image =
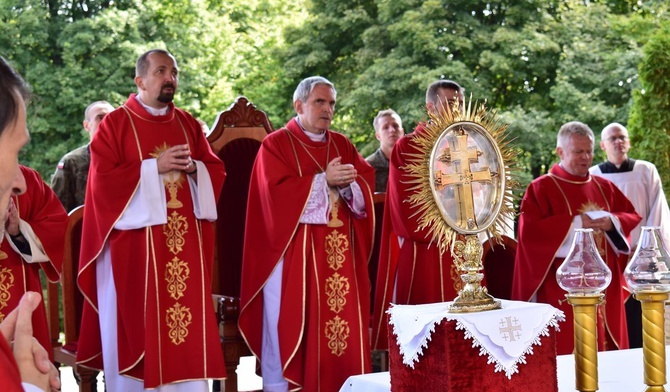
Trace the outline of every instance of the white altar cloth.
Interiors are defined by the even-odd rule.
[[[496,372],[502,371],[509,378],[518,371],[518,364],[526,364],[526,355],[533,355],[533,346],[541,345],[541,336],[549,336],[549,328],[559,329],[558,322],[566,320],[563,312],[547,304],[516,301],[501,300],[502,308],[485,312],[457,313],[447,312],[452,302],[415,305],[392,305],[387,312],[405,365],[414,368],[414,363],[419,361],[424,349],[427,348],[437,325],[443,320],[456,321],[456,329],[464,331],[464,339],[472,341],[472,347],[482,355],[487,355],[489,363],[494,363]]]
[[[600,352],[598,354],[599,384],[599,392],[628,392],[643,391],[645,387],[644,381],[643,358],[642,348],[635,349]],[[390,372],[381,372],[349,377],[341,388],[339,392],[390,392]],[[575,391],[574,355],[559,355],[557,359],[557,368],[559,392]],[[670,373],[670,360],[666,364],[666,375]],[[666,358],[670,358],[670,350],[666,345]]]

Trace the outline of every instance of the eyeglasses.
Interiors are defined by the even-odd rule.
[[[616,142],[618,140],[624,142],[628,140],[629,138],[626,136],[622,135],[620,136],[613,136],[606,139],[608,141],[612,143]]]

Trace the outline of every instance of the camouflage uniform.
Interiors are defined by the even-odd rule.
[[[375,192],[386,192],[389,172],[389,160],[384,155],[380,147],[374,153],[364,159],[375,169]]]
[[[84,204],[85,193],[90,161],[90,154],[89,145],[85,145],[74,150],[66,154],[59,162],[56,170],[51,179],[51,186],[65,208],[68,212],[80,205]]]

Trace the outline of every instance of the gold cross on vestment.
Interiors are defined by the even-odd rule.
[[[442,162],[448,163],[453,165],[454,169],[451,174],[446,174],[438,170],[435,173],[435,181],[436,187],[440,190],[447,186],[454,186],[454,200],[458,208],[458,225],[470,229],[474,229],[476,224],[474,206],[474,200],[472,186],[472,182],[491,182],[492,176],[490,169],[472,172],[469,164],[478,162],[483,152],[474,148],[467,148],[467,142],[468,136],[463,129],[455,131],[456,137],[456,148],[452,151],[446,146],[438,158]]]

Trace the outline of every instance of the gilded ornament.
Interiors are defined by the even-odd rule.
[[[186,280],[190,275],[190,270],[186,262],[175,257],[166,265],[165,275],[165,279],[167,282],[167,289],[170,295],[173,299],[177,300],[184,296],[184,293],[187,287]]]
[[[163,232],[167,238],[166,244],[171,253],[175,254],[175,255],[182,251],[185,243],[185,239],[184,237],[187,232],[189,227],[186,219],[183,215],[179,215],[175,210],[172,213],[168,215],[168,219],[167,224],[163,225]]]
[[[330,310],[337,314],[343,309],[346,304],[346,296],[350,290],[350,285],[348,279],[336,273],[328,278],[326,282],[325,292],[327,296],[327,303],[330,308]]]
[[[346,236],[334,229],[333,232],[326,237],[326,245],[327,261],[330,268],[336,271],[340,269],[345,259],[344,253],[349,249],[349,243]]]
[[[326,328],[325,335],[328,340],[328,346],[332,354],[339,356],[343,355],[347,347],[347,340],[350,334],[350,328],[348,322],[342,319],[338,316],[334,316],[336,317],[326,323]]]
[[[189,308],[185,307],[178,303],[177,303],[167,310],[166,319],[167,326],[169,327],[169,337],[173,344],[178,345],[184,342],[189,333],[188,328],[192,321],[192,316]]]

